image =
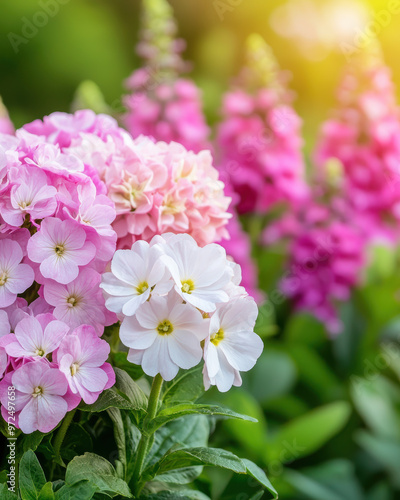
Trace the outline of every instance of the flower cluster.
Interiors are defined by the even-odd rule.
[[[108,355],[108,344],[99,338],[103,333],[105,326],[113,324],[118,318],[107,310],[99,285],[103,273],[116,248],[116,235],[111,225],[116,216],[112,201],[102,194],[98,194],[96,186],[87,174],[83,162],[75,156],[61,151],[60,147],[47,141],[45,137],[32,134],[22,128],[13,135],[0,135],[0,375],[0,400],[3,412],[7,405],[7,386],[15,386],[17,424],[25,434],[37,430],[47,432],[54,428],[67,412],[82,400],[92,403],[103,390],[114,383],[114,373],[106,362]]]
[[[262,341],[253,331],[257,315],[257,307],[254,301],[239,284],[241,279],[239,266],[227,260],[225,250],[215,243],[200,247],[190,235],[175,235],[168,233],[153,238],[150,243],[139,241],[135,242],[130,250],[117,250],[111,264],[111,272],[103,275],[102,287],[106,298],[106,306],[121,318],[120,338],[123,344],[129,348],[128,360],[141,366],[146,374],[153,376],[159,373],[166,380],[172,380],[178,372],[179,368],[188,369],[198,364],[204,358],[204,384],[207,389],[212,385],[216,385],[220,391],[227,391],[232,385],[241,386],[240,371],[246,371],[252,368],[262,351]]]
[[[366,262],[366,244],[365,237],[355,213],[351,223],[347,220],[351,213],[348,206],[341,199],[331,200],[330,207],[316,198],[318,201],[310,199],[302,208],[285,215],[265,230],[263,236],[266,246],[286,238],[289,242],[289,253],[288,270],[280,284],[281,290],[287,297],[291,298],[296,309],[309,312],[326,325],[328,331],[333,335],[340,333],[342,326],[337,313],[337,303],[348,300],[354,287],[359,283],[362,270]]]
[[[131,93],[124,97],[124,103],[128,110],[124,117],[124,124],[134,138],[142,134],[152,137],[156,140],[168,142],[174,141],[178,142],[190,150],[197,152],[210,147],[208,141],[209,129],[206,124],[202,110],[202,103],[200,91],[192,81],[182,78],[175,80],[162,80],[158,83],[151,83],[151,73],[145,69],[139,69],[133,73],[127,82],[127,86]]]
[[[240,197],[238,208],[239,213],[257,212],[263,213],[278,203],[295,203],[303,200],[307,192],[307,188],[303,178],[304,167],[301,152],[300,119],[288,102],[288,93],[284,88],[271,52],[263,40],[253,35],[249,40],[249,66],[243,74],[240,85],[225,96],[223,107],[223,120],[219,127],[217,141],[221,154],[220,167],[230,178],[233,187]]]
[[[400,118],[393,84],[391,80],[390,70],[383,63],[378,46],[360,54],[358,61],[354,60],[346,75],[338,93],[339,107],[333,117],[324,124],[320,141],[316,153],[316,160],[322,175],[326,172],[327,162],[332,158],[339,160],[343,167],[342,192],[354,210],[363,215],[366,221],[364,225],[368,232],[370,238],[385,236],[391,240],[399,240],[400,204],[400,181],[398,165],[400,157]]]
[[[117,215],[112,227],[118,234],[118,248],[128,248],[138,239],[150,240],[153,236],[164,232],[189,233],[202,245],[219,240],[228,236],[225,227],[230,216],[227,211],[231,199],[223,195],[224,184],[218,180],[218,171],[213,167],[211,154],[206,150],[196,154],[175,143],[156,143],[142,135],[134,140],[128,133],[119,128],[112,118],[85,110],[72,115],[57,113],[24,127],[28,132],[46,136],[48,141],[58,144],[64,154],[72,155],[84,163],[84,171],[92,178],[98,192],[106,194],[114,204]],[[99,225],[104,218],[98,216]]]

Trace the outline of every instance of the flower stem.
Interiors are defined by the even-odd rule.
[[[133,487],[135,491],[135,495],[139,495],[142,488],[140,477],[142,472],[143,466],[148,450],[149,443],[152,435],[146,432],[147,423],[154,419],[157,413],[158,405],[162,387],[163,380],[160,374],[158,374],[154,377],[148,403],[147,416],[144,422],[144,427],[137,451],[136,461],[133,473]]]
[[[53,446],[55,454],[55,457],[52,463],[51,472],[51,479],[53,479],[54,470],[57,462],[60,457],[60,450],[68,429],[71,423],[76,412],[76,409],[74,409],[66,414],[66,415],[56,435]]]

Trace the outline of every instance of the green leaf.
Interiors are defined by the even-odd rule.
[[[365,500],[365,494],[360,486],[354,464],[348,460],[338,459],[333,460],[327,460],[315,466],[301,470],[301,476],[294,476],[290,480],[290,471],[287,480],[301,493],[314,500],[319,500],[326,497],[321,494],[321,490],[325,490],[324,492],[327,498],[334,496],[343,500]]]
[[[308,455],[312,453],[320,448],[343,428],[349,418],[351,411],[350,404],[344,401],[339,401],[314,410],[280,427],[278,431],[270,441],[266,449],[267,460],[272,461],[278,460],[283,463],[292,461]]]
[[[51,482],[47,482],[43,487],[40,492],[38,499],[39,500],[54,500],[55,498],[55,496],[53,490],[53,486]]]
[[[82,480],[77,482],[72,485],[65,485],[60,488],[55,494],[55,500],[90,500],[93,496],[96,491],[98,491],[98,487],[94,484],[86,480]]]
[[[356,442],[370,455],[388,471],[392,481],[397,486],[395,487],[400,488],[399,465],[400,461],[400,440],[387,439],[375,436],[367,432],[361,430],[356,433],[355,438]]]
[[[205,415],[190,415],[170,422],[155,432],[154,442],[146,459],[145,466],[147,467],[154,464],[173,448],[174,450],[187,447],[203,447],[207,446],[210,429],[209,420]],[[186,469],[172,471],[162,475],[162,481],[172,483],[179,483],[183,484],[196,478],[202,472],[202,466],[198,467],[192,467],[190,472]]]
[[[73,422],[68,429],[66,438],[60,451],[61,457],[67,461],[72,460],[76,455],[81,455],[87,451],[92,451],[93,447],[92,439],[88,432],[83,428],[80,424]]]
[[[36,431],[32,433],[24,436],[23,441],[23,450],[24,452],[29,450],[36,451],[36,450],[42,441],[45,436],[46,435],[38,431]]]
[[[4,484],[0,484],[0,496],[1,500],[17,500],[18,498],[17,494],[13,492],[8,490],[8,488],[7,484],[3,483]]]
[[[98,455],[91,453],[86,453],[82,456],[76,457],[68,464],[66,472],[66,483],[70,485],[83,480],[87,480],[96,485],[99,491],[113,497],[120,494],[124,497],[132,498],[132,495],[126,482],[117,477],[116,471],[110,462]]]
[[[203,447],[207,446],[210,429],[209,420],[205,415],[189,415],[176,420],[172,421],[161,428],[155,433],[153,446],[151,448],[146,460],[145,465],[147,467],[154,464],[173,448],[175,450],[187,447]],[[203,466],[194,466],[189,468],[184,468],[167,472],[157,477],[157,481],[173,484],[185,484],[191,482],[199,476],[203,470]]]
[[[343,500],[343,497],[334,492],[330,491],[326,486],[322,485],[316,481],[299,472],[292,469],[285,470],[285,478],[289,483],[295,487],[295,489],[305,495],[311,500]]]
[[[277,492],[270,482],[264,471],[259,467],[251,461],[246,459],[242,459],[242,461],[246,467],[248,476],[249,475],[259,482],[263,487],[273,494],[275,499],[279,498]]]
[[[378,376],[371,380],[352,378],[351,391],[353,400],[358,411],[368,425],[374,432],[383,437],[388,439],[393,438],[399,441],[400,437],[399,417],[395,406],[397,387],[382,376]]]
[[[237,456],[223,449],[198,447],[200,448],[190,448],[172,451],[166,455],[158,462],[144,471],[143,476],[144,481],[148,481],[159,475],[169,471],[188,467],[201,465],[206,466],[215,466],[230,470],[234,472],[243,474],[247,472],[246,466],[243,463]]]
[[[78,408],[79,410],[89,412],[101,412],[106,410],[110,408],[116,408],[130,410],[134,411],[136,409],[133,404],[126,399],[119,395],[114,388],[105,390],[103,393],[102,392],[96,402],[92,404],[81,403]]]
[[[35,454],[32,450],[28,450],[23,456],[20,463],[19,474],[19,482],[20,492],[22,500],[38,500],[40,492],[46,483],[46,479],[41,466]]]
[[[135,409],[142,410],[147,410],[148,404],[148,399],[147,397],[137,383],[131,378],[127,372],[118,368],[115,368],[116,378],[116,382],[115,387],[121,392],[126,395],[128,399],[132,404]]]
[[[202,366],[201,364],[189,370],[181,370],[175,378],[170,382],[166,384],[163,397],[163,403],[167,406],[171,406],[177,403],[188,402],[193,402],[200,398],[205,391],[204,390],[202,370]]]
[[[135,452],[141,436],[140,432],[137,428],[135,419],[130,412],[125,411],[114,408],[109,408],[107,411],[113,422],[114,435],[118,450],[119,460],[124,471],[119,476],[123,477],[128,483],[132,475],[135,464]]]
[[[237,413],[227,408],[223,408],[215,405],[191,404],[181,404],[161,410],[156,418],[151,421],[149,425],[149,431],[154,431],[169,421],[191,414],[200,414],[233,418],[253,422],[257,422],[257,420],[251,417]]]

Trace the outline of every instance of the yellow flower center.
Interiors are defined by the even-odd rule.
[[[42,348],[37,348],[35,352],[36,355],[42,357],[44,356],[45,352]]]
[[[67,302],[70,306],[70,307],[74,307],[78,305],[79,299],[78,301],[78,297],[73,296],[69,296],[71,297],[68,297]]]
[[[36,388],[35,386],[33,393],[32,392],[32,397],[37,398],[35,397],[39,397],[38,396],[43,394],[43,388],[39,386],[37,386]]]
[[[140,284],[136,287],[136,291],[139,293],[137,294],[142,294],[147,291],[149,287],[148,283],[144,281],[145,282],[138,283]]]
[[[77,372],[79,368],[79,367],[78,363],[73,363],[70,368],[71,376],[74,376]]]
[[[181,281],[182,286],[181,290],[185,293],[191,294],[192,292],[195,288],[194,283],[191,279],[186,279],[188,280]]]
[[[224,332],[221,327],[219,330],[210,337],[210,341],[216,346],[223,340],[224,336]]]
[[[54,249],[56,253],[58,256],[62,256],[64,254],[65,250],[65,248],[63,244],[57,244]]]
[[[157,328],[158,333],[161,335],[168,335],[172,333],[173,329],[173,327],[170,321],[169,320],[165,320],[159,324]]]
[[[4,284],[7,282],[8,276],[6,272],[4,272],[0,274],[0,286],[6,285]]]

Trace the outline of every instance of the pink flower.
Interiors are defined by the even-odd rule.
[[[59,283],[66,284],[74,280],[78,275],[80,266],[85,266],[95,258],[96,250],[95,246],[87,240],[87,236],[85,231],[77,222],[68,220],[62,221],[56,218],[50,217],[43,220],[41,224],[40,231],[33,235],[28,244],[28,256],[34,262],[40,263],[40,272],[46,278],[53,279]]]
[[[101,275],[92,269],[83,269],[75,280],[68,284],[64,285],[50,281],[46,281],[44,285],[44,297],[47,302],[55,308],[53,314],[59,320],[64,322],[72,329],[84,324],[93,326],[100,337],[103,333],[104,327],[112,324],[117,321],[115,314],[109,313],[105,307],[103,297],[99,287],[101,279]]]
[[[27,357],[35,359],[44,358],[53,351],[58,348],[63,338],[69,331],[69,327],[64,323],[60,321],[53,321],[52,315],[41,315],[36,318],[30,317],[23,319],[18,323],[15,329],[15,334],[10,334],[9,337],[10,342],[5,346],[5,350],[8,355],[15,358],[22,357]]]
[[[15,302],[18,294],[23,292],[32,285],[34,278],[34,273],[31,267],[26,264],[21,264],[23,253],[20,245],[16,242],[9,239],[0,240],[0,308],[9,306]]]
[[[9,224],[17,227],[22,225],[26,216],[29,215],[31,221],[44,218],[51,215],[55,212],[57,205],[56,196],[57,192],[56,188],[48,184],[46,174],[38,168],[15,167],[10,169],[9,176],[9,181],[12,186],[9,194],[0,205],[0,212],[5,221]]]
[[[49,363],[43,362],[30,362],[20,367],[12,373],[10,384],[2,384],[0,388],[0,401],[2,404],[2,409],[7,407],[8,401],[8,385],[15,386],[15,408],[18,418],[18,426],[24,434],[29,434],[37,430],[44,433],[51,432],[64,417],[68,409],[68,404],[65,397],[68,387],[67,379],[58,369],[50,367]]]
[[[110,351],[110,347],[106,341],[99,339],[93,327],[87,325],[83,325],[76,329],[69,335],[64,338],[57,352],[57,359],[61,373],[64,373],[72,393],[80,395],[87,404],[91,404],[95,402],[102,391],[114,385],[115,381],[115,375],[113,369],[106,361]]]

